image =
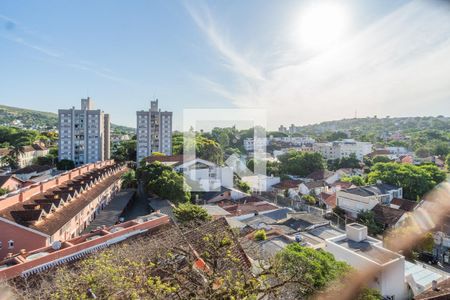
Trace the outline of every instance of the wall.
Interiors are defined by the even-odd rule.
[[[394,295],[396,297],[393,299],[406,299],[408,291],[407,290],[407,286],[405,280],[405,262],[403,257],[392,262],[383,268],[382,275],[380,276],[381,284],[381,291],[383,296],[390,296]]]
[[[359,211],[364,210],[371,210],[375,205],[379,203],[379,202],[376,196],[364,197],[345,192],[346,191],[336,191],[337,201],[337,205],[348,212],[354,217],[356,217]]]
[[[20,251],[20,249],[34,249],[47,246],[48,238],[21,227],[11,224],[4,220],[0,219],[0,241],[2,242],[2,246],[0,250],[0,260],[4,257],[9,253],[16,253]],[[14,248],[8,250],[8,241],[13,239],[14,243]]]

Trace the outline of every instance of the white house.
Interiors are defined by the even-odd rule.
[[[242,181],[247,183],[250,187],[253,192],[258,192],[271,191],[273,190],[273,186],[279,183],[280,181],[280,177],[262,175],[258,174],[254,175],[248,176],[243,176],[241,179]]]
[[[247,151],[251,152],[255,151],[264,152],[266,151],[267,141],[267,139],[265,138],[247,138],[243,140],[244,149]]]
[[[337,260],[345,261],[354,268],[361,272],[369,278],[368,287],[379,290],[382,295],[386,299],[408,299],[408,292],[407,285],[405,281],[405,258],[401,255],[387,249],[382,246],[382,241],[372,238],[367,235],[367,227],[356,223],[346,224],[346,233],[342,235],[330,238],[326,240],[326,250],[334,255]]]
[[[229,167],[222,167],[215,164],[215,163],[198,158],[195,158],[190,160],[182,162],[182,163],[174,167],[176,171],[184,174],[192,188],[203,191],[207,191],[220,190],[221,187],[232,188],[233,186],[233,170]]]
[[[340,190],[336,192],[337,196],[337,206],[345,210],[351,217],[356,218],[358,213],[362,210],[371,210],[378,204],[382,204],[389,205],[393,198],[402,198],[402,188],[382,183],[377,183],[377,184],[366,186],[356,187],[344,190]]]

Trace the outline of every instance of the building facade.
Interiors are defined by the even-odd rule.
[[[352,154],[354,154],[358,160],[362,161],[364,156],[372,152],[372,144],[367,142],[361,142],[350,139],[345,140],[326,143],[315,143],[313,146],[313,151],[319,153],[327,160],[342,159],[340,158],[348,157]]]
[[[158,108],[158,98],[154,101],[151,101],[150,110],[148,111],[137,111],[137,129],[136,133],[137,139],[137,162],[140,162],[144,158],[151,155],[154,152],[160,152],[166,155],[172,155],[172,112],[162,111]]]
[[[93,110],[93,102],[89,97],[86,99],[81,99],[81,109],[61,109],[58,111],[59,117],[59,131],[58,154],[59,160],[66,159],[74,161],[75,165],[78,166],[89,163],[106,160],[110,158],[110,120],[109,115],[100,110]]]
[[[348,213],[351,217],[356,218],[359,212],[366,210],[371,210],[378,204],[380,204],[389,206],[391,202],[394,198],[403,198],[403,189],[400,187],[390,185],[382,183],[378,183],[373,185],[350,188],[349,189],[337,191],[337,205]]]
[[[121,176],[126,170],[125,166],[116,164],[112,161],[104,161],[96,163],[88,164],[69,171],[44,182],[37,183],[6,195],[0,198],[0,259],[10,253],[14,253],[22,249],[29,251],[39,248],[48,246],[57,241],[63,242],[69,239],[79,236],[83,231],[94,219],[99,212],[108,204],[121,188]]]
[[[405,258],[401,255],[391,251],[383,247],[382,241],[372,238],[367,235],[367,227],[356,223],[346,224],[346,233],[326,240],[326,246],[325,250],[333,254],[336,259],[342,261],[346,262],[358,271],[369,272],[373,272],[372,280],[366,283],[368,287],[376,289],[380,292],[384,299],[408,299],[408,291],[405,279]]]

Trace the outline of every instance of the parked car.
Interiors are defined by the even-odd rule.
[[[431,253],[423,252],[421,254],[420,252],[418,259],[421,261],[425,262],[429,264],[437,264],[438,262],[437,258]]]

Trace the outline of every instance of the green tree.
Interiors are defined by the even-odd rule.
[[[326,139],[331,142],[332,141],[336,141],[349,138],[348,137],[348,136],[345,132],[337,131],[329,134]]]
[[[215,141],[201,137],[196,138],[196,153],[197,157],[210,161],[219,165],[223,164],[223,151],[219,144]]]
[[[4,188],[0,188],[0,196],[2,196],[10,192],[9,191],[9,190]]]
[[[70,170],[75,168],[75,164],[72,160],[64,159],[59,161],[58,160],[57,166],[56,164],[58,170]]]
[[[280,172],[283,174],[296,175],[305,177],[315,171],[322,170],[324,169],[324,161],[322,157],[319,153],[313,153],[294,151],[290,151],[287,153],[279,156],[280,166]]]
[[[423,158],[427,157],[431,155],[431,150],[427,147],[422,147],[418,148],[415,152],[415,153],[418,157]]]
[[[205,209],[198,205],[193,204],[188,202],[184,203],[179,203],[173,210],[174,215],[177,221],[181,223],[202,222],[210,221],[212,219]]]
[[[137,186],[137,182],[136,175],[135,171],[131,169],[126,172],[121,176],[122,182],[122,188],[136,188]]]
[[[147,192],[152,192],[156,194],[160,197],[177,203],[182,202],[190,201],[190,188],[186,183],[183,175],[179,174],[170,167],[165,165],[158,161],[149,164],[141,167],[137,169],[136,174],[137,178],[143,185]]]
[[[393,161],[386,156],[377,156],[372,159],[372,164],[381,163],[379,162],[384,163],[390,162]]]
[[[266,230],[262,229],[260,230],[255,231],[254,235],[254,239],[257,241],[262,241],[267,240]]]
[[[135,161],[136,159],[136,150],[137,144],[136,140],[130,140],[126,141],[122,141],[116,144],[113,144],[111,158],[119,162],[131,161]]]
[[[302,198],[305,202],[311,205],[315,205],[316,203],[317,202],[315,197],[311,195],[304,195]]]
[[[425,233],[423,237],[421,238],[416,247],[417,250],[423,252],[432,252],[433,248],[434,250],[435,243],[433,235],[431,232],[427,232],[429,233]]]
[[[384,230],[381,225],[377,224],[375,220],[373,211],[365,210],[358,212],[357,221],[360,223],[366,226],[367,226],[369,234],[374,235],[381,234]]]
[[[358,186],[362,186],[366,185],[366,183],[364,177],[354,175],[356,176],[345,177],[341,178],[341,181],[346,182],[350,182],[355,185]]]
[[[235,184],[237,188],[241,191],[245,193],[249,193],[251,192],[251,188],[249,184],[248,183],[243,181],[239,178],[236,178],[235,180]]]
[[[447,169],[450,173],[450,154],[448,154],[446,158],[446,161]]]
[[[357,300],[382,300],[383,298],[383,297],[379,291],[375,289],[371,288],[366,288],[362,289],[358,296]]]
[[[402,187],[404,197],[408,199],[415,200],[419,199],[432,189],[439,183],[445,180],[446,176],[444,172],[440,170],[435,166],[428,164],[417,166],[409,164],[392,163],[378,163],[373,166],[370,173],[368,175],[368,183],[374,183],[378,180],[381,180],[382,182]]]
[[[274,265],[279,274],[278,278],[288,278],[292,277],[293,284],[289,284],[286,286],[294,295],[298,299],[302,299],[313,294],[315,292],[336,285],[336,282],[349,272],[351,268],[345,262],[337,261],[331,253],[324,251],[320,251],[307,247],[302,246],[296,242],[289,245],[284,249],[276,254]]]
[[[438,142],[440,143],[436,143],[432,151],[434,155],[442,156],[443,157],[447,156],[450,152],[450,143],[448,142]]]

